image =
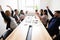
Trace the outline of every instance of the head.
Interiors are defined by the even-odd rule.
[[[11,14],[9,10],[6,10],[5,13],[5,15],[9,17],[10,15],[11,17]],[[7,23],[7,20],[4,20],[5,23]]]
[[[41,9],[40,11],[41,17],[43,14],[43,9]]]
[[[41,8],[40,13],[43,13],[43,9],[42,10]]]
[[[58,11],[55,11],[54,17],[60,17],[60,10],[56,10]]]
[[[22,11],[21,9],[20,14],[24,14],[23,9]]]
[[[35,10],[35,12],[38,12],[38,10]]]
[[[7,16],[11,16],[11,14],[9,10],[6,10],[5,13]]]
[[[21,10],[20,13],[23,13],[23,10]]]
[[[14,11],[16,16],[17,14],[18,16],[18,10],[16,9]]]
[[[45,9],[43,13],[44,15],[48,15],[48,13],[46,9]]]

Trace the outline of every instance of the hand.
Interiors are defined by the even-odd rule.
[[[0,12],[2,9],[1,4],[0,6]]]
[[[48,8],[50,7],[46,6],[47,9],[50,9]]]
[[[9,7],[12,11],[12,9],[8,4],[7,7]]]
[[[1,4],[0,7],[1,9]]]

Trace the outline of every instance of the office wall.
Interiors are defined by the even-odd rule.
[[[52,5],[51,6],[54,11],[56,10],[60,10],[60,0],[52,0]]]
[[[10,10],[7,6],[6,8],[6,5],[10,5],[14,10],[16,8],[17,10],[17,0],[0,0],[0,6],[1,4],[4,10],[5,10],[9,9]]]

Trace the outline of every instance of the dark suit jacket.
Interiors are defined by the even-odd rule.
[[[56,36],[59,32],[60,20],[60,18],[58,18],[54,17],[53,13],[49,10],[51,9],[48,9],[49,14],[52,16],[51,20],[49,22],[48,27],[48,31],[51,36],[52,36],[56,34]]]

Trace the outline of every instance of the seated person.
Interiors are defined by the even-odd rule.
[[[55,36],[53,35],[58,35],[59,34],[59,30],[60,22],[60,10],[56,10],[54,16],[53,14],[48,7],[47,5],[47,9],[49,13],[52,17],[50,21],[49,22],[47,31],[48,31],[51,37]]]
[[[40,19],[45,27],[47,27],[47,23],[48,17],[47,10],[43,10],[42,15],[41,17],[39,14],[37,9],[35,12],[36,14]]]
[[[48,14],[46,8],[43,12],[43,14],[44,15],[40,16],[40,18],[42,22],[46,29],[48,21]]]
[[[14,10],[15,14],[13,17],[14,17],[18,25],[19,23],[20,25],[20,19],[18,15],[18,10],[16,9]]]
[[[44,15],[43,14],[43,9],[41,9],[40,12],[40,16]]]
[[[6,27],[7,31],[5,34],[6,34],[8,35],[4,35],[4,36],[2,34],[1,38],[3,36],[5,38],[4,39],[14,30],[17,26],[17,24],[14,18],[11,17],[11,14],[9,10],[6,10],[4,14],[4,10],[3,12],[1,5],[0,7],[0,10],[1,14],[4,19],[4,20],[7,25]],[[9,31],[10,32],[8,32],[8,31]]]
[[[23,21],[25,17],[25,15],[23,11],[24,10],[21,10],[19,16],[21,21]]]

